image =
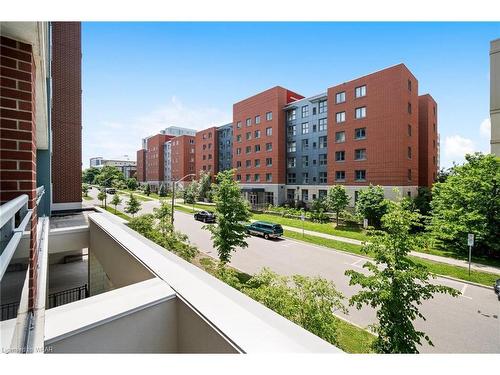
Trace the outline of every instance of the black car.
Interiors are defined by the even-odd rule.
[[[499,302],[500,300],[500,279],[497,279],[494,286],[494,290],[495,292],[498,296]]]
[[[194,214],[194,219],[206,223],[215,223],[216,219],[214,214],[210,212],[206,211],[199,211]]]

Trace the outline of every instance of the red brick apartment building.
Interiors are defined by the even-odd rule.
[[[164,154],[164,143],[174,138],[173,136],[164,134],[157,134],[147,139],[147,145],[145,162],[146,166],[146,171],[145,176],[147,181],[154,185],[158,186],[160,184],[164,181],[164,165],[165,161]]]
[[[217,127],[210,127],[210,128],[197,132],[195,139],[195,167],[197,178],[199,178],[201,171],[207,172],[214,176],[218,173],[218,152],[217,131]]]
[[[190,174],[195,174],[196,158],[195,144],[196,136],[182,135],[171,140],[171,178],[173,181],[177,181]],[[184,179],[183,182],[188,182],[193,180],[195,176],[191,176]]]
[[[265,193],[266,202],[277,204],[280,196],[284,196],[284,189],[286,170],[285,160],[286,148],[285,114],[282,108],[289,103],[304,97],[282,87],[276,86],[233,105],[233,167],[237,169],[236,179],[242,183],[242,190],[251,201],[256,193]],[[262,187],[267,184],[267,191]]]
[[[427,94],[419,96],[419,186],[432,186],[432,183],[436,180],[439,163],[439,139],[437,129],[437,104],[430,94]]]

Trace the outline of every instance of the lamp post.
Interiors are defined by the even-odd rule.
[[[171,219],[172,231],[174,227],[174,212],[175,192],[175,187],[177,183],[182,181],[186,178],[191,176],[195,176],[195,174],[189,174],[185,176],[178,180],[172,180],[172,191],[171,210]]]

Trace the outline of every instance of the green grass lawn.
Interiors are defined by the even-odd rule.
[[[252,218],[258,220],[269,221],[283,225],[302,229],[302,227],[307,230],[338,236],[364,241],[368,241],[369,238],[364,231],[358,228],[341,227],[337,228],[331,223],[318,223],[307,221],[302,222],[302,220],[291,218],[282,217],[278,215],[266,214],[259,214],[255,213]]]
[[[105,208],[101,205],[100,207],[113,214],[127,221],[129,221],[133,218],[132,217],[128,215],[117,210],[115,213],[115,209],[108,206]]]
[[[492,286],[499,275],[486,272],[476,271],[472,271],[469,277],[467,268],[445,264],[411,256],[409,257],[416,263],[424,265],[434,274],[452,277],[466,281],[474,282],[486,286]],[[303,237],[301,233],[285,230],[284,235],[285,237],[318,245],[359,255],[363,255],[373,257],[373,254],[362,252],[362,246],[329,239],[316,236],[306,235]]]
[[[86,201],[90,200],[93,200],[93,198],[89,196],[82,196],[83,201],[84,200],[88,200]]]
[[[174,204],[174,209],[185,213],[191,214],[195,212],[197,211],[193,211],[192,208],[188,208],[183,206],[175,205]]]
[[[155,199],[151,198],[147,198],[149,197],[143,195],[139,195],[139,193],[129,191],[119,190],[118,191],[119,195],[125,199],[128,200],[130,196],[130,193],[132,193],[136,199],[142,202],[147,201],[152,201]]]

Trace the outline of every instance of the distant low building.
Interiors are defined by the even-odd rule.
[[[95,157],[90,159],[90,167],[101,168],[105,166],[112,166],[117,168],[123,173],[125,178],[136,177],[137,169],[137,163],[138,162],[124,159],[105,159],[102,157]]]

